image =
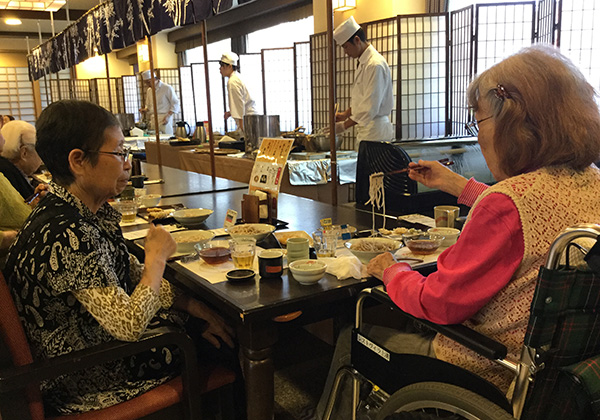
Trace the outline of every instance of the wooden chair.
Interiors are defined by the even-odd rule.
[[[0,337],[9,351],[13,366],[8,368],[0,369],[0,395],[24,389],[30,418],[35,420],[132,420],[144,417],[181,403],[186,419],[201,419],[199,396],[233,383],[237,377],[234,372],[221,366],[204,367],[198,368],[194,344],[190,337],[183,333],[167,328],[134,342],[115,341],[34,363],[27,339],[7,284],[0,272]],[[40,381],[52,378],[99,364],[126,357],[156,347],[160,347],[169,344],[180,347],[182,360],[182,374],[175,378],[131,400],[103,409],[79,414],[54,417],[45,417],[40,389],[38,385]]]

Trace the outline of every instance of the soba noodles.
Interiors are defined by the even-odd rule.
[[[244,225],[241,225],[230,228],[229,231],[237,235],[253,235],[257,234],[265,232],[264,231],[264,229],[259,229],[253,226]]]
[[[381,172],[370,174],[369,181],[369,200],[365,204],[372,204],[372,231],[375,232],[375,208],[379,209],[383,208],[383,223],[382,227],[385,228],[386,217],[385,204],[384,179],[384,174]]]
[[[351,249],[356,251],[371,252],[378,252],[380,253],[394,251],[395,249],[393,242],[375,241],[366,239],[357,241],[352,244]]]

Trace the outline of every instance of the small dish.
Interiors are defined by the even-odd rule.
[[[162,197],[158,194],[149,194],[139,197],[139,199],[140,205],[144,207],[154,207],[158,205]]]
[[[460,233],[459,229],[444,227],[436,227],[434,228],[430,228],[427,232],[431,233],[444,236],[446,238],[442,242],[441,246],[447,247],[455,244]]]
[[[301,259],[290,263],[289,268],[292,273],[295,280],[304,285],[309,285],[317,283],[322,278],[326,271],[327,266],[328,265],[321,260],[305,259]]]
[[[244,282],[255,278],[255,271],[248,269],[235,269],[226,273],[226,277],[228,281],[235,283],[240,282]]]
[[[213,212],[213,210],[200,208],[194,209],[184,209],[178,210],[173,213],[175,220],[184,226],[196,226],[202,224]]]
[[[419,234],[403,235],[403,239],[405,244],[410,250],[413,254],[418,255],[426,255],[435,253],[442,243],[444,239],[444,236],[433,233],[423,233]]]
[[[354,255],[364,264],[368,264],[371,259],[385,252],[395,253],[402,245],[400,241],[392,239],[375,237],[376,238],[360,238],[352,239],[346,242],[345,245],[351,252]]]
[[[200,243],[193,245],[196,251],[202,260],[208,264],[215,265],[223,263],[229,261],[230,257],[230,251],[228,245],[223,246],[222,241],[207,241],[209,242]]]
[[[197,244],[207,242],[214,238],[214,233],[210,231],[198,230],[185,230],[183,231],[173,232],[172,235],[173,238],[177,244],[177,248],[176,252],[181,253],[187,254],[196,252],[194,246]]]
[[[287,244],[288,239],[298,237],[303,238],[307,238],[309,241],[309,246],[312,247],[313,245],[313,239],[307,232],[303,231],[279,231],[273,233],[275,237],[284,248]]]

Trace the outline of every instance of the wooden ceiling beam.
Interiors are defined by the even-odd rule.
[[[137,58],[137,45],[131,45],[115,52],[118,59],[126,59],[135,54]]]
[[[0,12],[0,19],[10,18],[14,18],[36,20],[50,20],[50,12],[35,11],[27,10],[12,10],[2,9]],[[69,17],[72,22],[76,21],[88,11],[84,10],[70,9],[69,12]],[[54,12],[54,20],[65,21],[67,20],[65,8]]]
[[[39,37],[39,34],[36,32],[13,32],[15,31],[8,32],[0,31],[0,37],[5,38],[24,39],[27,37],[29,37],[32,43],[32,47],[37,45]],[[52,33],[42,33],[42,38],[44,41],[52,37]]]

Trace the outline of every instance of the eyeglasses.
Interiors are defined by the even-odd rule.
[[[498,85],[494,88],[489,91],[494,92],[494,96],[498,99],[503,102],[507,99],[513,99],[513,94],[509,93],[506,89],[502,84],[496,84]],[[479,124],[493,117],[491,116],[478,120],[470,121],[465,124],[465,128],[469,134],[473,136],[477,136],[479,131]]]
[[[131,148],[130,146],[124,146],[122,151],[120,152],[97,151],[82,150],[87,153],[92,153],[107,154],[112,155],[119,156],[123,162],[124,162],[129,159],[129,156]]]
[[[483,119],[470,121],[465,124],[465,128],[469,134],[473,136],[477,136],[479,131],[479,124],[487,120],[492,118],[494,116],[488,116],[490,117],[483,118]]]

